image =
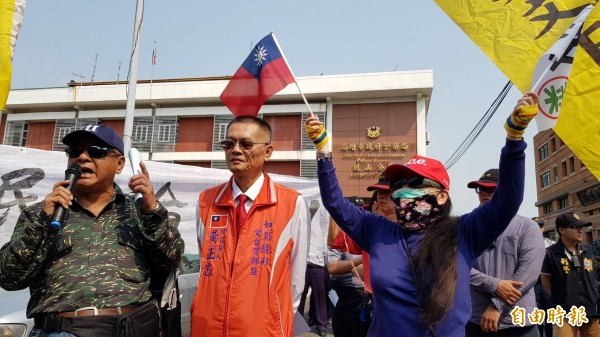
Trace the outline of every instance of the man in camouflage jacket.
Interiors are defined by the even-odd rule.
[[[30,288],[31,296],[27,309],[27,317],[34,317],[38,336],[46,336],[49,332],[67,331],[70,335],[96,336],[97,330],[106,329],[106,336],[111,336],[110,323],[105,327],[101,324],[78,324],[91,316],[105,318],[134,310],[151,299],[149,284],[150,269],[164,271],[176,269],[185,246],[176,226],[168,221],[168,211],[157,201],[145,165],[141,163],[142,174],[133,175],[129,183],[132,192],[140,192],[143,197],[139,206],[114,183],[114,177],[122,171],[125,165],[124,148],[121,138],[113,129],[100,125],[89,125],[84,129],[75,131],[62,138],[67,147],[68,165],[81,165],[81,178],[77,181],[72,194],[67,188],[68,180],[58,182],[44,200],[23,210],[16,225],[10,241],[0,249],[0,286],[7,290]],[[52,229],[48,223],[57,207],[69,209],[60,229]],[[153,332],[158,336],[159,329]]]

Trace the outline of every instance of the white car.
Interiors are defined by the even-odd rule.
[[[33,319],[26,319],[26,308],[29,298],[29,290],[25,289],[17,291],[6,291],[0,288],[0,336],[17,337],[22,337],[27,336],[33,327]]]
[[[29,289],[25,289],[16,291],[6,291],[0,287],[0,337],[24,337],[28,336],[34,325],[33,319],[26,318],[26,309],[29,298]],[[200,266],[198,254],[184,254],[180,268],[181,273],[178,279],[178,283],[180,291],[181,311],[181,321],[182,337],[187,337],[190,333],[190,314],[189,310],[196,290]]]

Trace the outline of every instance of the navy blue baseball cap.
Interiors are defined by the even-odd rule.
[[[68,134],[62,139],[62,143],[68,146],[72,145],[79,140],[91,137],[95,138],[116,149],[122,154],[124,154],[124,144],[121,136],[113,129],[109,127],[105,126],[101,124],[90,124],[82,129],[74,131]]]

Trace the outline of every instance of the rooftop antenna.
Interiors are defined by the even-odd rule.
[[[117,81],[116,79],[117,84],[119,84],[120,72],[122,63],[120,59],[118,63],[117,76]]]
[[[94,81],[95,73],[97,66],[98,57],[99,53],[97,51],[95,54],[95,59],[93,67],[93,71],[91,77],[91,81],[89,82],[93,82]]]
[[[71,73],[73,74],[71,75],[80,79],[80,82],[84,82],[86,78],[85,76],[75,73]]]

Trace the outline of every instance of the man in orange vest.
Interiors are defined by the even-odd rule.
[[[225,152],[227,166],[233,175],[228,182],[203,191],[199,197],[197,226],[199,246],[202,263],[197,291],[191,307],[191,337],[236,336],[293,336],[293,319],[304,287],[310,228],[310,212],[304,199],[297,191],[273,182],[262,166],[273,154],[272,132],[268,123],[256,117],[242,116],[234,118],[228,125],[226,139],[220,142]]]

